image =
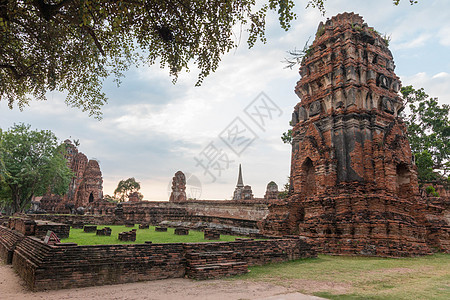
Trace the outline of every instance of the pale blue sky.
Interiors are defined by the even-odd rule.
[[[100,162],[104,180],[104,194],[111,194],[119,180],[134,177],[140,182],[146,200],[168,200],[168,186],[174,173],[179,170],[196,175],[202,183],[202,199],[229,199],[235,187],[239,162],[243,165],[244,184],[250,184],[256,197],[263,197],[267,183],[273,180],[281,187],[286,181],[290,167],[290,146],[283,144],[280,139],[281,133],[287,130],[292,110],[299,100],[293,91],[296,83],[299,79],[298,70],[283,69],[282,61],[289,49],[302,48],[310,36],[314,37],[319,22],[339,13],[353,11],[360,14],[370,26],[391,36],[390,46],[396,66],[396,74],[401,78],[403,85],[412,85],[425,88],[428,94],[439,98],[441,103],[450,103],[450,0],[421,0],[419,4],[412,6],[405,0],[398,7],[393,5],[391,0],[328,0],[326,4],[327,13],[323,17],[315,8],[304,9],[306,1],[301,1],[296,8],[298,19],[292,23],[292,29],[286,33],[280,29],[275,14],[270,14],[267,23],[267,44],[258,43],[253,49],[247,49],[245,39],[241,41],[240,47],[225,55],[217,71],[205,79],[202,87],[194,87],[197,73],[195,68],[181,75],[176,85],[172,84],[167,70],[161,70],[156,66],[130,70],[118,89],[111,79],[105,82],[104,89],[110,101],[103,109],[103,120],[99,122],[76,109],[65,106],[62,94],[50,93],[48,102],[34,102],[22,112],[17,109],[9,110],[5,102],[0,102],[0,127],[5,129],[18,122],[30,123],[34,128],[51,130],[62,140],[69,138],[81,140],[80,150],[90,158],[97,158]],[[278,107],[281,111],[273,111],[272,119],[260,127],[250,119],[244,110],[262,91],[272,100],[271,108]],[[245,124],[254,136],[246,136],[254,139],[247,148],[244,139],[239,146],[240,156],[236,155],[219,136],[227,128],[232,130],[236,118]],[[198,166],[195,158],[206,158],[200,154],[204,149],[212,150],[211,145],[222,151],[218,155],[223,169],[220,174],[214,169],[215,181]],[[226,154],[229,164],[226,169]]]

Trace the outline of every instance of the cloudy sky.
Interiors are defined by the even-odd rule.
[[[191,182],[195,186],[194,177],[201,183],[201,199],[230,199],[236,184],[239,163],[243,165],[244,184],[251,185],[256,197],[262,197],[268,182],[273,180],[281,187],[287,181],[290,165],[290,146],[281,143],[280,134],[287,130],[293,108],[299,100],[293,91],[299,77],[297,69],[284,69],[283,61],[287,50],[302,48],[309,37],[313,38],[319,23],[339,13],[352,11],[361,15],[370,26],[391,36],[390,48],[393,53],[397,74],[405,85],[424,87],[428,94],[439,98],[441,103],[450,104],[450,0],[419,0],[419,4],[411,6],[407,0],[402,0],[401,6],[394,6],[391,0],[327,0],[325,17],[313,8],[305,9],[305,1],[298,1],[296,8],[297,18],[288,32],[281,31],[274,13],[269,14],[267,22],[267,44],[259,44],[248,50],[244,39],[238,48],[225,55],[217,71],[206,79],[201,87],[195,87],[197,73],[195,69],[181,75],[176,85],[172,84],[167,70],[162,70],[155,66],[130,70],[119,88],[109,78],[103,85],[110,102],[103,109],[103,121],[97,121],[81,111],[65,106],[63,94],[49,93],[47,102],[34,102],[21,113],[17,108],[9,110],[5,102],[0,102],[0,127],[6,129],[18,122],[30,123],[33,128],[51,130],[62,140],[67,138],[80,140],[80,150],[89,157],[99,160],[103,174],[105,194],[112,194],[119,180],[134,177],[140,182],[145,200],[167,200],[169,184],[174,173],[179,170],[193,175]],[[270,113],[263,123],[254,114],[255,103],[268,107],[260,113]],[[245,129],[246,136],[239,139],[230,139],[230,134]],[[192,190],[192,196],[200,196]]]

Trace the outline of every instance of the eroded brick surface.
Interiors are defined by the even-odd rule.
[[[144,244],[114,245],[100,245],[80,246],[70,243],[51,245],[44,244],[41,240],[34,237],[26,237],[13,230],[0,226],[0,254],[13,252],[12,261],[13,267],[21,277],[29,288],[33,290],[58,289],[131,282],[182,277],[187,274],[191,277],[201,279],[214,278],[239,274],[247,272],[247,266],[286,261],[294,259],[317,256],[315,250],[307,239],[295,237],[255,241],[250,239],[241,239],[234,242],[199,243],[182,243],[154,244],[148,241]]]
[[[444,226],[443,217],[430,211],[420,200],[416,170],[407,138],[404,124],[398,114],[403,108],[403,103],[398,93],[401,84],[394,72],[393,58],[383,38],[358,15],[351,13],[342,13],[319,25],[315,40],[301,64],[300,71],[301,78],[294,90],[301,100],[295,107],[292,118],[293,134],[291,165],[291,196],[286,202],[271,203],[269,214],[260,225],[266,233],[279,234],[299,234],[313,239],[317,242],[318,250],[325,253],[394,256],[422,255],[430,253],[430,241],[445,249],[445,230],[441,230],[437,237],[430,236],[433,227]],[[432,221],[431,214],[440,222]]]
[[[78,151],[77,147],[69,140],[64,141],[67,153],[66,156],[67,164],[74,174],[69,186],[69,189],[66,195],[61,196],[50,194],[44,195],[40,201],[40,208],[50,213],[70,213],[70,206],[74,209],[81,207],[85,207],[90,206],[94,203],[102,200],[103,196],[102,183],[103,183],[102,174],[99,164],[96,160],[88,160],[86,155]]]

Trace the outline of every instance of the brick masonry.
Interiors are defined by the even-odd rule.
[[[90,206],[99,201],[103,198],[103,191],[102,186],[103,182],[102,175],[99,164],[96,160],[89,160],[86,155],[78,151],[77,147],[69,140],[65,140],[64,143],[66,147],[66,156],[67,164],[74,174],[74,176],[70,182],[68,192],[63,196],[48,194],[44,195],[40,201],[40,208],[43,209],[49,213],[70,213],[69,205],[74,209],[81,207],[85,207]]]
[[[315,40],[301,63],[300,72],[301,78],[294,90],[301,100],[295,107],[292,119],[293,140],[292,144],[290,196],[288,200],[270,204],[270,214],[259,224],[265,234],[297,234],[314,239],[318,246],[318,251],[325,253],[388,256],[409,256],[429,254],[432,246],[448,252],[448,227],[441,212],[424,204],[420,198],[416,170],[407,138],[405,126],[398,114],[403,108],[403,101],[398,94],[401,84],[394,72],[395,67],[391,53],[382,37],[358,15],[353,13],[342,13],[319,25]]]
[[[13,229],[27,236],[33,235],[39,238],[46,236],[48,230],[52,231],[60,238],[68,238],[70,230],[70,226],[66,224],[53,222],[49,221],[36,220],[32,220],[27,217],[24,218],[20,217],[14,217],[9,219],[8,224],[8,228]]]
[[[219,240],[220,238],[220,233],[218,231],[209,229],[205,229],[204,232],[204,239],[211,240]]]
[[[3,226],[0,225],[0,258],[3,262],[7,264],[11,264],[14,251],[17,244],[22,241],[25,237],[23,234],[17,231],[8,229],[7,227]]]
[[[256,241],[252,240],[241,240],[233,242],[155,244],[151,243],[127,245],[111,245],[77,246],[70,244],[46,245],[41,240],[31,236],[27,237],[16,233],[8,228],[0,226],[0,253],[3,253],[6,244],[10,245],[17,241],[17,236],[23,237],[16,245],[12,259],[13,267],[26,283],[29,288],[34,291],[50,289],[57,289],[131,282],[160,279],[184,277],[189,265],[192,278],[204,279],[243,273],[247,265],[260,265],[271,262],[278,262],[307,257],[315,257],[315,250],[307,240],[298,238],[276,239]],[[200,270],[192,271],[193,266],[198,266]]]

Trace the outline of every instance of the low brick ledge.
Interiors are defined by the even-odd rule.
[[[230,242],[191,243],[139,244],[91,245],[85,246],[73,245],[45,245],[42,240],[34,237],[26,237],[16,245],[13,257],[13,267],[26,283],[30,289],[35,291],[51,289],[71,288],[152,280],[184,277],[187,271],[200,266],[196,262],[213,265],[221,267],[221,271],[205,274],[204,279],[235,275],[235,271],[239,271],[247,265],[260,265],[271,262],[278,262],[307,257],[316,257],[315,249],[308,243],[301,239],[274,239],[258,241],[252,240],[245,240]],[[234,255],[240,257],[238,261],[232,262],[220,260],[220,255]],[[13,235],[4,233],[1,238]],[[220,261],[213,261],[217,255]],[[188,258],[192,264],[186,265]],[[3,228],[9,232],[14,232],[7,228]]]

